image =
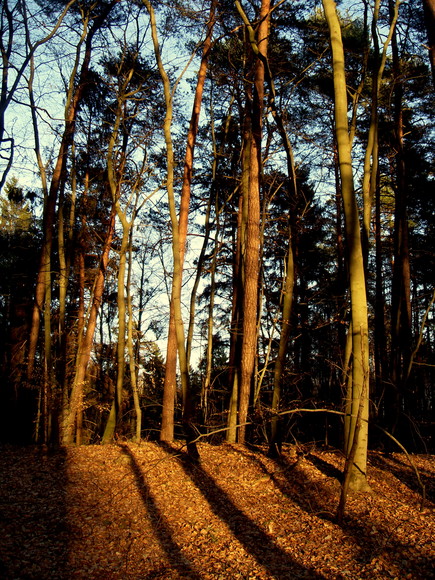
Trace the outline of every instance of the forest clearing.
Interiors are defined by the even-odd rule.
[[[51,454],[34,447],[2,447],[0,454],[0,575],[4,580],[119,579],[192,579],[196,580],[317,578],[328,579],[435,579],[435,462],[430,455],[411,455],[412,467],[405,454],[369,452],[368,477],[372,492],[350,494],[343,523],[339,526],[335,519],[344,459],[340,452],[305,446],[286,445],[279,460],[268,458],[262,448],[249,449],[245,446],[198,444],[201,462],[192,465],[179,442],[171,445],[143,442],[139,444],[123,443],[104,446],[69,447]],[[422,505],[422,492],[414,466],[425,488],[426,498]]]

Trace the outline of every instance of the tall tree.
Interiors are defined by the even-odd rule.
[[[66,177],[65,173],[69,150],[73,142],[76,120],[79,107],[83,94],[89,82],[89,72],[93,43],[96,34],[104,26],[106,19],[111,11],[120,0],[114,0],[104,4],[101,11],[90,23],[92,15],[92,7],[83,16],[83,32],[77,48],[77,56],[80,56],[80,48],[84,42],[84,53],[79,74],[77,60],[71,74],[65,108],[65,126],[56,161],[52,174],[48,195],[44,205],[44,221],[43,228],[44,236],[35,291],[35,296],[28,350],[28,379],[32,377],[39,334],[41,314],[44,310],[45,297],[49,287],[50,281],[51,264],[56,208],[59,192]]]
[[[423,4],[428,40],[428,49],[430,62],[432,73],[434,87],[435,89],[435,0],[423,0]]]
[[[392,40],[392,47],[394,86],[394,106],[393,110],[394,122],[394,148],[396,152],[393,170],[395,174],[394,183],[395,206],[394,217],[394,259],[392,283],[391,324],[392,352],[391,369],[392,391],[389,399],[392,407],[390,429],[395,432],[401,416],[402,401],[406,391],[407,371],[410,361],[412,346],[411,282],[408,213],[407,172],[404,138],[405,127],[403,106],[404,98],[404,87],[401,56],[399,50],[397,31],[395,29]],[[390,19],[394,17],[394,3],[390,0]]]
[[[366,478],[367,464],[369,396],[369,350],[367,301],[365,275],[358,206],[354,187],[353,166],[348,121],[348,110],[344,52],[339,18],[334,0],[323,0],[323,6],[330,34],[334,88],[334,106],[335,128],[338,151],[341,184],[345,221],[351,301],[351,326],[350,331],[352,339],[352,367],[350,375],[346,404],[346,418],[345,449],[348,462],[345,485],[354,490],[365,490],[368,486]]]
[[[264,102],[265,76],[265,68],[263,60],[257,57],[254,62],[253,83],[253,91],[249,85],[246,88],[246,110],[244,143],[246,154],[244,158],[249,164],[248,180],[247,187],[244,192],[242,214],[246,215],[246,223],[243,262],[244,277],[243,286],[243,316],[241,358],[240,365],[240,382],[238,402],[238,442],[244,444],[246,435],[246,426],[257,348],[257,339],[258,293],[260,258],[260,189],[262,169],[262,133]],[[261,55],[266,58],[268,47],[271,5],[269,0],[262,0],[258,18],[256,44]],[[244,14],[241,4],[236,0],[236,7]],[[247,27],[247,36],[251,32]],[[248,44],[249,51],[252,45]]]
[[[188,227],[188,221],[194,162],[194,153],[198,130],[202,99],[212,41],[212,36],[215,22],[216,0],[211,0],[209,16],[206,27],[206,35],[203,45],[202,55],[197,80],[187,139],[187,143],[184,164],[178,221],[181,270],[176,293],[181,295],[182,275]],[[176,389],[176,362],[177,342],[173,296],[171,296],[166,365],[163,401],[162,424],[160,436],[161,441],[172,441],[174,433],[174,405]],[[192,411],[189,392],[183,391],[183,422],[188,425]]]

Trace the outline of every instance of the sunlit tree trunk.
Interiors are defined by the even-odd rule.
[[[429,56],[432,73],[434,87],[435,89],[435,0],[423,0],[424,13],[427,32],[428,38],[428,46]]]
[[[366,469],[367,461],[369,393],[369,356],[367,300],[359,214],[354,187],[352,162],[347,113],[348,108],[347,101],[344,53],[340,24],[334,0],[323,0],[324,10],[329,29],[333,64],[335,128],[338,150],[339,164],[345,220],[346,240],[348,255],[351,302],[352,334],[352,374],[347,397],[347,414],[349,419],[345,436],[345,448],[348,459],[352,452],[352,457],[346,477],[350,490],[367,490]]]
[[[187,347],[181,347],[181,333],[184,337],[184,330],[180,331],[181,319],[181,292],[183,268],[187,234],[191,187],[192,183],[194,152],[199,122],[203,92],[212,40],[212,35],[215,19],[216,0],[212,0],[209,19],[207,25],[207,34],[203,46],[203,50],[194,99],[193,107],[187,139],[179,214],[177,222],[176,242],[173,247],[178,246],[179,256],[174,262],[174,278],[171,299],[164,387],[162,422],[160,439],[164,441],[171,441],[173,437],[173,416],[176,387],[176,352],[180,356],[180,348],[185,351]],[[179,358],[183,388],[183,421],[187,426],[190,422],[191,406],[188,373],[188,360],[186,356],[186,371],[181,370],[182,363]],[[166,106],[171,108],[167,111],[167,121],[169,114],[172,118],[172,94],[165,72],[163,77],[164,83],[168,82],[166,89]],[[167,148],[170,135],[170,121],[165,128]],[[174,302],[180,302],[180,313],[177,313],[178,308]],[[159,68],[162,75],[164,71],[160,61]],[[149,11],[148,2],[144,3]],[[174,228],[176,222],[172,220]]]
[[[248,86],[247,91],[247,106],[250,110],[251,124],[251,136],[249,146],[249,185],[247,195],[246,211],[247,213],[245,251],[243,258],[244,279],[243,292],[243,312],[242,345],[240,371],[238,430],[238,442],[244,445],[246,434],[246,424],[257,349],[258,283],[259,279],[260,241],[260,186],[262,170],[262,120],[264,105],[264,94],[265,72],[264,61],[260,58],[256,58],[254,69],[254,82],[252,97]],[[262,0],[256,42],[259,52],[266,58],[267,53],[270,17],[270,0]]]

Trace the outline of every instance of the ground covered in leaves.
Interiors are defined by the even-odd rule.
[[[343,459],[339,453],[287,446],[279,460],[271,460],[259,449],[251,450],[235,445],[198,445],[201,461],[195,465],[189,461],[181,445],[166,446],[147,442],[139,445],[127,444],[71,448],[51,454],[32,448],[0,447],[0,577],[4,580],[106,580],[191,579],[195,580],[272,579],[435,579],[435,462],[433,456],[412,455],[411,459],[419,473],[420,481],[405,455],[370,453],[369,480],[372,490],[370,494],[353,494],[349,499],[343,524],[337,525],[335,514],[339,499]],[[425,485],[426,497],[422,507],[421,483]]]

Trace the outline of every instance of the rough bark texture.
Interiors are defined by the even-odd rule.
[[[257,340],[258,288],[260,249],[260,186],[262,166],[261,151],[262,121],[264,98],[265,67],[262,58],[257,58],[255,63],[254,76],[254,91],[251,105],[248,90],[248,100],[247,107],[252,107],[251,120],[251,127],[249,181],[246,206],[247,211],[245,251],[244,258],[243,333],[240,374],[239,405],[239,426],[238,442],[244,444],[246,431],[244,423],[247,419],[249,400],[255,364]],[[268,44],[270,4],[269,0],[262,0],[256,42],[259,53],[266,57]]]

